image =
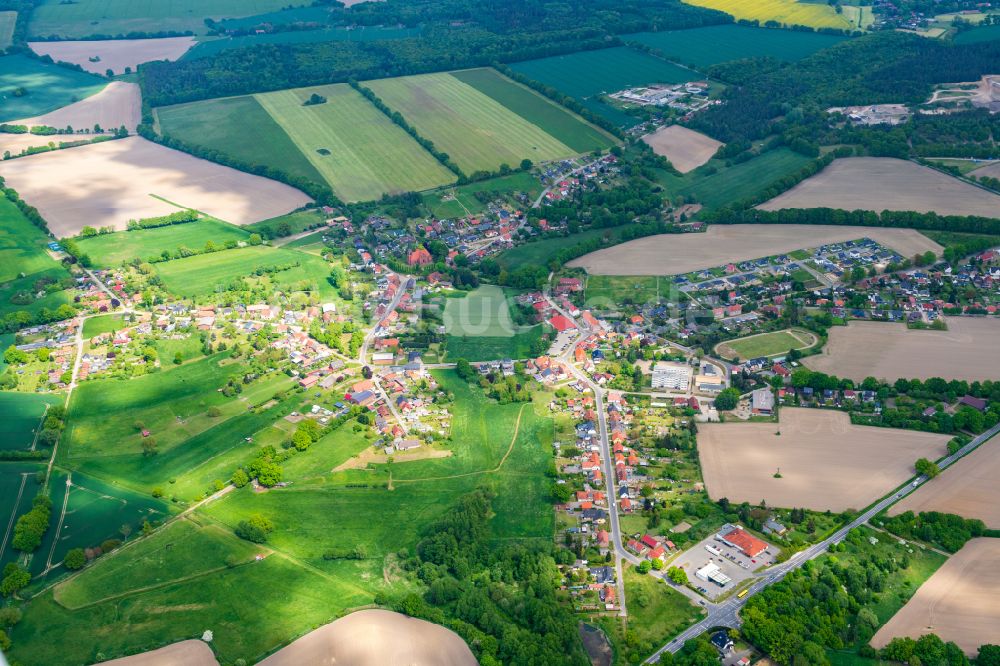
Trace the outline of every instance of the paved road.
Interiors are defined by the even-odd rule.
[[[588,167],[601,161],[602,157],[587,163],[563,175],[559,176],[555,183],[557,183],[568,178],[570,178],[586,169]],[[531,208],[539,208],[546,194],[551,190],[554,185],[550,185],[544,189],[533,203]]]
[[[694,638],[715,626],[737,627],[740,623],[738,612],[752,596],[772,584],[781,580],[790,572],[798,568],[807,561],[815,559],[825,553],[832,544],[840,542],[849,531],[866,523],[877,515],[913,492],[928,479],[922,475],[916,478],[917,485],[910,483],[881,500],[831,536],[805,550],[798,553],[786,562],[774,566],[763,572],[763,576],[748,588],[749,592],[741,599],[733,597],[721,603],[707,606],[709,613],[706,618],[680,634],[648,658],[645,663],[657,663],[664,652],[675,653],[680,650],[686,640]],[[1000,432],[1000,423],[974,439],[961,449],[943,459],[939,464],[942,472],[964,456]]]
[[[375,336],[381,318],[373,324],[367,333],[363,343],[359,351],[358,359],[362,365],[367,365],[367,359],[368,349]],[[400,278],[400,285],[394,297],[382,317],[383,318],[389,315],[398,305],[403,296],[406,292],[406,285],[411,276],[395,274]]]

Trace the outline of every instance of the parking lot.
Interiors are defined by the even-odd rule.
[[[774,563],[774,559],[778,552],[778,548],[772,545],[758,557],[750,559],[741,551],[716,540],[714,533],[683,553],[668,565],[682,568],[688,575],[689,580],[707,599],[714,600],[724,593],[740,586],[741,582],[751,577],[755,571]],[[715,563],[724,574],[733,580],[724,586],[697,577],[694,573],[709,563]],[[720,554],[711,553],[706,547],[711,547],[718,550]]]

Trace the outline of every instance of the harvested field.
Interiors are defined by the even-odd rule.
[[[970,454],[957,462],[947,475],[926,483],[920,488],[890,509],[889,514],[894,516],[907,511],[919,512],[938,511],[982,520],[990,529],[1000,529],[1000,492],[996,480],[1000,471],[1000,440],[987,442]]]
[[[757,207],[764,210],[777,210],[789,208],[828,208],[930,212],[948,215],[975,215],[992,218],[1000,215],[1000,196],[934,170],[908,161],[892,158],[856,157],[836,160],[822,171],[775,198]]]
[[[0,172],[25,200],[37,207],[55,235],[61,237],[76,235],[84,225],[107,226],[124,229],[128,220],[158,216],[176,211],[178,206],[194,208],[219,219],[242,225],[278,216],[308,203],[310,199],[298,190],[281,183],[235,170],[164,147],[139,137],[122,139],[3,162]]]
[[[675,168],[682,173],[686,173],[706,163],[723,144],[703,134],[679,125],[674,125],[661,128],[655,132],[642,137],[643,141],[652,147],[654,152],[669,159]]]
[[[997,602],[997,596],[1000,591],[1000,538],[978,538],[970,541],[956,554],[950,557],[899,611],[878,631],[871,641],[872,647],[883,648],[892,638],[907,636],[915,639],[927,633],[934,633],[944,641],[953,641],[970,656],[976,654],[980,645],[1000,643],[1000,606]]]
[[[174,666],[181,663],[187,666],[218,666],[218,662],[208,644],[200,640],[192,639],[172,644],[156,650],[99,663],[109,666]]]
[[[952,317],[947,320],[949,331],[911,330],[901,323],[850,321],[846,327],[830,328],[828,342],[821,354],[802,360],[811,369],[860,381],[869,376],[892,381],[899,378],[920,379],[939,377],[971,381],[995,379],[1000,362],[1000,345],[996,344],[1000,331],[1000,321],[992,318],[966,318]]]
[[[716,225],[709,228],[704,234],[660,235],[635,240],[594,252],[569,262],[568,266],[585,268],[588,273],[603,275],[675,275],[735,262],[759,258],[824,244],[868,237],[906,256],[930,250],[940,254],[941,246],[914,230],[870,227],[823,225]]]
[[[992,163],[978,168],[970,172],[969,174],[978,178],[985,177],[1000,178],[1000,162],[994,162]]]
[[[79,65],[86,71],[103,75],[110,69],[116,74],[122,74],[127,66],[133,71],[142,63],[159,60],[177,60],[196,43],[194,36],[147,39],[84,41],[32,42],[28,44],[35,53],[52,57],[56,61],[61,61]]]
[[[112,81],[101,91],[87,98],[46,114],[12,122],[29,126],[46,125],[62,129],[68,126],[78,129],[92,129],[96,123],[107,129],[113,129],[124,125],[130,132],[134,132],[141,119],[141,94],[138,84],[118,81]],[[91,138],[92,135],[71,135],[39,136],[27,135],[33,142],[66,141],[76,138]],[[0,135],[0,142],[10,137],[20,137],[26,135]]]
[[[258,666],[290,666],[302,664],[348,664],[355,666],[407,665],[412,666],[476,666],[477,662],[468,646],[458,635],[442,626],[386,610],[372,609],[359,611],[312,631],[260,662]]]
[[[803,408],[781,408],[779,424],[760,422],[705,424],[699,427],[698,447],[707,490],[712,499],[726,497],[733,502],[760,502],[763,498],[771,507],[802,507],[817,510],[843,511],[850,508],[861,509],[913,476],[913,462],[920,457],[935,459],[946,453],[948,436],[895,429],[851,425],[847,413]],[[780,468],[781,478],[773,478]]]

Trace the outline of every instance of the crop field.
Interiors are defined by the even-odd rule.
[[[957,554],[951,556],[916,593],[875,635],[871,641],[872,647],[881,648],[893,638],[906,636],[915,639],[931,631],[945,641],[955,642],[970,657],[976,654],[980,645],[1000,643],[1000,604],[995,603],[1000,589],[1000,539],[990,538],[971,539]]]
[[[716,346],[715,353],[725,358],[737,358],[744,360],[753,358],[783,355],[793,348],[803,350],[817,344],[818,340],[814,334],[801,329],[787,329],[785,330],[759,334],[722,343]]]
[[[680,235],[674,234],[651,236],[596,251],[569,262],[567,266],[585,268],[590,274],[609,275],[678,275],[726,264],[791,252],[802,248],[868,237],[906,256],[930,250],[940,254],[941,246],[914,230],[826,225],[712,225],[705,233]]]
[[[419,28],[368,26],[360,26],[350,29],[335,27],[315,30],[297,31],[289,31],[226,37],[198,42],[183,58],[187,60],[214,56],[226,50],[252,47],[268,44],[295,44],[336,41],[354,41],[365,42],[379,40],[399,39],[418,36],[420,32]],[[236,23],[236,21],[225,21],[226,26]],[[290,12],[280,12],[285,15]]]
[[[1000,529],[1000,491],[995,480],[1000,470],[1000,440],[994,439],[988,441],[971,453],[954,464],[954,468],[947,475],[926,483],[890,509],[888,514],[893,516],[906,511],[921,512],[936,511],[980,519],[991,529]]]
[[[966,44],[1000,40],[1000,25],[992,25],[990,26],[982,26],[958,33],[953,39],[954,43],[959,44]]]
[[[478,192],[488,192],[500,194],[521,192],[527,194],[530,199],[536,198],[543,188],[537,178],[528,172],[518,172],[509,175],[449,188],[442,188],[422,195],[423,203],[430,208],[432,214],[440,219],[454,218],[482,212],[486,209],[485,205],[474,196]]]
[[[422,135],[451,157],[460,168],[469,173],[481,170],[495,171],[503,162],[516,168],[524,158],[538,162],[571,156],[577,152],[490,97],[448,73],[439,73],[372,81],[364,83],[390,108],[400,113]]]
[[[680,83],[701,78],[697,74],[673,64],[627,47],[587,51],[526,61],[512,64],[511,69],[536,81],[553,87],[579,100],[593,111],[622,126],[636,124],[635,118],[599,101],[598,96],[615,92],[628,87],[657,83]]]
[[[162,60],[175,61],[196,43],[193,36],[127,40],[34,42],[28,44],[36,54],[49,56],[54,60],[78,65],[88,72],[103,75],[110,69],[116,74],[122,74],[127,67],[134,72],[140,63]]]
[[[182,141],[193,146],[206,148],[224,153],[244,163],[267,165],[291,175],[322,183],[322,176],[296,147],[287,134],[252,95],[208,100],[157,108],[155,113],[162,134]],[[254,136],[254,141],[248,141],[247,136]]]
[[[0,51],[4,50],[12,44],[13,36],[17,18],[17,11],[0,11]]]
[[[788,0],[684,0],[689,4],[719,10],[732,15],[736,19],[757,20],[761,22],[774,21],[790,26],[801,25],[817,28],[830,28],[851,29],[851,23],[827,4],[818,4]]]
[[[708,136],[679,125],[672,125],[661,128],[650,134],[643,136],[642,140],[650,146],[656,154],[666,157],[676,169],[682,173],[686,173],[708,162],[723,144]]]
[[[320,257],[293,250],[263,246],[249,247],[193,256],[162,263],[154,266],[168,291],[186,297],[195,297],[212,293],[218,287],[252,274],[258,269],[278,267],[282,269],[265,277],[273,286],[292,291],[318,291],[322,297],[334,297],[337,291],[325,280],[329,274],[329,264]]]
[[[795,61],[847,39],[842,36],[774,29],[758,28],[728,24],[672,31],[637,33],[623,36],[624,39],[638,42],[659,50],[666,56],[697,67],[705,67],[720,63],[747,58],[767,56],[786,61]]]
[[[526,87],[511,80],[490,67],[452,72],[454,77],[487,95],[579,153],[590,152],[596,149],[605,149],[616,143],[616,139],[557,104]]]
[[[5,392],[0,392],[0,414],[5,415],[0,421],[0,449],[25,449],[30,447],[41,424],[41,419],[48,406],[62,403],[61,396],[43,394]]]
[[[0,465],[0,528],[0,566],[5,566],[8,562],[13,561],[20,552],[13,549],[10,542],[13,537],[13,527],[18,517],[29,510],[35,496],[41,492],[41,486],[36,476],[40,470],[44,475],[44,464],[5,462]]]
[[[84,225],[125,227],[128,220],[158,216],[176,212],[178,206],[192,208],[234,224],[246,224],[286,213],[309,202],[305,194],[282,183],[232,169],[170,149],[137,136],[38,155],[28,158],[5,162],[4,171],[8,186],[18,190],[23,199],[37,207],[54,234],[60,237],[77,235]]]
[[[107,81],[91,74],[75,71],[19,55],[0,56],[0,122],[8,121],[40,115],[83,99],[97,93],[107,85]],[[27,93],[19,97],[12,94],[20,87]]]
[[[786,208],[848,207],[852,210],[892,210],[926,212],[935,212],[945,215],[967,215],[995,217],[1000,209],[1000,196],[929,168],[908,161],[891,158],[857,157],[836,160],[822,171],[775,198],[758,206],[764,210],[778,210]]]
[[[455,181],[455,176],[412,138],[347,84],[281,91],[256,95],[255,99],[285,131],[296,146],[330,185],[341,199],[349,201],[378,199],[382,194],[424,190]],[[326,103],[303,106],[313,93],[327,98]]]
[[[971,175],[978,177],[987,177],[1000,178],[1000,162],[995,162],[982,166],[981,166],[971,171]]]
[[[29,26],[29,35],[34,36],[57,35],[67,39],[98,35],[114,36],[134,31],[151,32],[171,30],[181,32],[189,30],[201,35],[206,32],[205,18],[241,17],[276,10],[287,5],[287,0],[84,0],[67,4],[61,0],[47,0],[34,10]]]
[[[44,245],[51,240],[39,229],[30,223],[15,205],[4,197],[0,199],[0,316],[16,310],[38,311],[43,308],[53,309],[71,300],[65,291],[59,291],[45,295],[27,305],[16,305],[10,301],[11,297],[20,292],[36,292],[35,282],[43,277],[60,280],[69,276],[68,271],[45,252]]]
[[[147,229],[124,231],[78,239],[78,244],[81,251],[89,255],[97,267],[113,267],[136,258],[145,259],[158,256],[164,251],[172,252],[183,247],[199,251],[210,241],[220,248],[228,240],[245,241],[250,234],[242,228],[211,218],[202,218],[194,222]]]
[[[780,422],[709,423],[699,427],[698,448],[707,490],[712,499],[726,497],[734,502],[759,502],[763,499],[771,507],[801,507],[821,511],[842,511],[850,508],[861,509],[913,476],[913,462],[922,456],[934,460],[945,454],[948,436],[887,428],[852,425],[846,412],[784,407],[780,409]]]
[[[829,330],[829,340],[821,353],[803,361],[811,369],[861,381],[868,376],[893,381],[898,378],[921,379],[940,377],[978,381],[996,378],[996,368],[1000,366],[1000,349],[996,343],[1000,330],[1000,321],[990,318],[953,317],[948,319],[948,331],[911,330],[901,323],[850,321],[846,327],[834,327]]]

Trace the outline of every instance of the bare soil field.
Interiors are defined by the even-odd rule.
[[[885,210],[931,212],[950,215],[974,215],[989,217],[1000,215],[1000,196],[929,168],[904,160],[889,158],[857,157],[836,160],[822,171],[775,198],[757,207],[764,210],[777,210],[789,208],[818,208],[823,207],[853,210]]]
[[[297,666],[301,664],[348,664],[352,666],[477,666],[477,662],[468,646],[458,635],[442,626],[389,611],[374,609],[359,611],[312,631],[260,662],[257,666]]]
[[[686,173],[706,163],[717,151],[724,144],[698,132],[679,125],[674,125],[660,128],[656,132],[643,136],[642,140],[650,146],[657,155],[661,155],[669,159],[675,168],[682,173]]]
[[[176,60],[195,44],[195,37],[170,37],[168,38],[121,40],[86,41],[32,42],[28,44],[35,53],[51,56],[55,60],[79,65],[86,71],[103,75],[109,68],[116,74],[122,74],[127,66],[133,71],[141,63],[159,60]],[[91,58],[99,58],[95,63]]]
[[[759,258],[824,244],[868,237],[908,257],[930,250],[938,254],[942,252],[941,246],[914,230],[851,226],[819,225],[712,225],[704,234],[665,234],[638,239],[587,254],[568,263],[572,267],[583,267],[589,274],[608,275],[675,275],[735,262]]]
[[[953,641],[970,656],[976,654],[980,645],[1000,643],[1000,604],[996,601],[1000,590],[1000,538],[978,538],[969,541],[958,553],[952,556],[918,589],[916,593],[876,634],[871,641],[872,647],[883,648],[892,638],[907,636],[915,639],[927,633],[934,633],[945,641]]]
[[[56,237],[76,235],[83,226],[113,226],[124,230],[128,220],[163,215],[177,210],[177,206],[193,208],[225,221],[240,225],[249,224],[288,213],[310,201],[307,195],[282,183],[232,169],[167,148],[139,137],[123,139],[0,162],[0,172],[25,200],[37,207]]]
[[[769,506],[839,511],[863,508],[913,475],[913,462],[920,457],[935,459],[946,453],[947,436],[894,429],[851,425],[847,413],[805,408],[781,408],[778,422],[710,423],[699,426],[698,446],[706,487],[712,500],[725,497],[734,502],[760,502],[763,498]],[[781,478],[773,478],[780,469]]]
[[[970,172],[970,175],[977,177],[985,177],[1000,178],[1000,162],[994,162]]]
[[[100,663],[106,666],[176,666],[180,664],[187,666],[218,666],[218,662],[209,646],[201,640],[191,639],[172,644],[156,650],[151,651]]]
[[[831,327],[828,342],[820,354],[803,359],[803,363],[810,369],[859,381],[869,376],[892,381],[899,378],[924,379],[935,377],[973,381],[995,379],[1000,365],[1000,320],[993,318],[950,317],[947,321],[948,331],[911,330],[901,323],[850,321],[846,327]]]
[[[889,514],[894,516],[906,511],[920,512],[933,511],[944,512],[982,520],[990,529],[1000,529],[1000,488],[997,484],[997,479],[1000,474],[1000,441],[990,441],[983,444],[972,453],[955,463],[954,468],[945,476],[926,482],[923,486],[890,509]]]

